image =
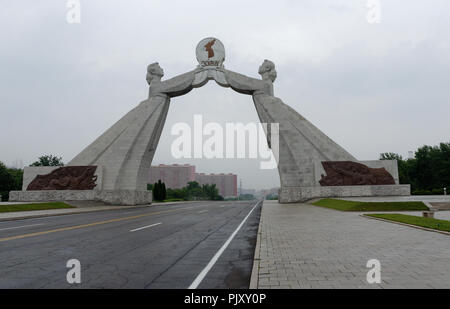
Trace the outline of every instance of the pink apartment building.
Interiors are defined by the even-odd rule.
[[[166,188],[179,189],[186,186],[191,181],[197,181],[200,185],[207,184],[215,184],[219,191],[219,194],[225,197],[234,197],[238,195],[237,188],[237,175],[233,174],[213,174],[195,173],[195,166],[189,165],[190,164],[182,165],[175,164],[173,165],[166,165],[162,164],[158,166],[152,166],[149,173],[149,183],[152,184],[160,180],[166,184]]]

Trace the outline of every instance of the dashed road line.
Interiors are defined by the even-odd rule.
[[[44,225],[42,224],[33,224],[31,225],[20,226],[7,228],[0,229],[0,231],[4,231],[9,230],[22,228],[36,226]]]
[[[163,224],[161,223],[157,223],[155,224],[154,224],[146,226],[139,228],[135,228],[137,229],[130,230],[130,232],[134,232],[149,228]]]
[[[78,229],[95,226],[111,223],[120,222],[122,221],[136,219],[149,216],[163,214],[170,213],[178,211],[185,210],[183,207],[179,209],[170,210],[148,213],[150,214],[145,214],[127,217],[122,218],[118,218],[104,221],[95,222],[87,224],[73,226],[44,231],[40,232],[26,234],[9,237],[4,238],[0,238],[0,242],[3,242],[31,237],[39,236],[58,232],[67,231]]]

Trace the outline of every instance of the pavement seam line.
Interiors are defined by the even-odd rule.
[[[263,213],[264,201],[261,206],[261,211],[260,220],[257,233],[257,241],[256,241],[254,257],[252,271],[250,282],[249,289],[258,289],[259,280],[260,260],[261,260],[260,255],[261,239],[262,235]]]
[[[103,221],[95,222],[87,224],[73,226],[40,232],[26,234],[8,237],[4,238],[0,238],[0,242],[4,242],[12,240],[27,238],[59,232],[73,230],[100,225],[134,219],[155,215],[169,213],[184,210],[184,208],[180,209],[170,210],[165,211],[155,212],[148,214],[133,216],[123,218],[119,218]]]

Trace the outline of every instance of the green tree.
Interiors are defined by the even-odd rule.
[[[403,161],[403,159],[401,155],[395,153],[389,152],[387,153],[381,153],[380,156],[380,160],[392,160]]]
[[[412,176],[414,177],[416,189],[421,190],[427,190],[440,189],[444,187],[448,187],[450,184],[450,143],[442,143],[438,146],[431,147],[426,145],[418,149],[415,154],[415,165],[412,166]]]
[[[202,189],[206,198],[209,200],[223,200],[223,197],[219,195],[219,192],[217,188],[216,189],[216,184],[206,184],[202,186]]]
[[[159,187],[158,182],[154,182],[156,183],[153,186],[153,199],[157,201],[159,200]]]
[[[166,193],[165,184],[160,180],[153,185],[153,199],[157,201],[162,201],[166,199]]]
[[[195,181],[190,181],[192,182],[188,182],[188,183],[187,187],[186,187],[188,191],[193,190],[199,188],[200,188],[200,187],[199,183]]]
[[[239,196],[239,200],[253,200],[255,199],[254,195],[250,194],[243,194]]]
[[[167,192],[166,188],[165,183],[162,183],[161,192],[161,194],[162,200],[166,200],[167,196]]]
[[[22,189],[23,177],[23,169],[12,168],[8,168],[8,171],[11,176],[12,176],[13,180],[13,185],[12,190],[20,190]]]
[[[61,157],[57,157],[52,155],[44,155],[40,157],[39,156],[38,161],[37,161],[31,164],[30,166],[64,166],[64,164]]]
[[[399,180],[400,184],[411,184],[410,171],[410,167],[413,162],[410,162],[410,160],[404,160],[402,156],[398,154],[390,152],[388,153],[384,153],[380,154],[380,160],[397,160],[398,166],[399,176]]]
[[[186,188],[178,189],[174,189],[168,188],[167,191],[167,198],[170,199],[179,199],[186,200],[188,199],[187,194]]]
[[[8,168],[0,161],[0,193],[3,201],[9,201],[9,192],[14,191],[21,190],[22,186],[23,170],[19,169],[12,168]]]
[[[198,182],[193,181],[188,183],[184,188],[180,189],[167,189],[166,199],[172,199],[193,200],[224,200],[224,198],[219,194],[215,184],[207,184],[200,186]]]
[[[6,200],[7,202],[9,195],[9,190],[10,192],[14,181],[14,179],[13,178],[6,167],[1,161],[0,163],[0,195],[2,196],[2,200]]]
[[[443,194],[443,187],[450,188],[450,143],[442,143],[438,146],[430,146],[426,145],[416,150],[414,158],[405,160],[397,154],[393,153],[385,153],[380,155],[380,160],[397,160],[398,164],[400,183],[403,184],[411,184],[413,194]]]

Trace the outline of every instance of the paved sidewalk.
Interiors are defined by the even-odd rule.
[[[260,228],[259,251],[258,288],[450,288],[450,236],[361,217],[358,213],[347,213],[304,204],[279,204],[275,201],[265,201],[262,210]],[[382,284],[369,285],[366,278],[369,269],[365,266],[370,259],[378,259],[381,263]]]

